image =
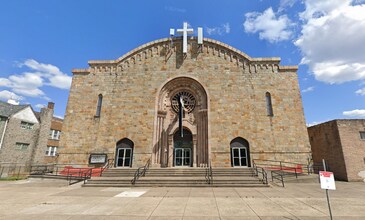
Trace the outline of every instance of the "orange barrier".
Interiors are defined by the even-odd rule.
[[[100,176],[101,172],[102,172],[102,168],[75,168],[71,166],[65,166],[63,170],[58,173],[61,175],[66,176],[81,177],[90,174],[90,170],[91,172],[91,176]]]

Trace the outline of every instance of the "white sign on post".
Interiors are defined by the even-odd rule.
[[[325,189],[336,190],[334,176],[332,172],[323,171],[319,171],[321,187],[321,189]]]

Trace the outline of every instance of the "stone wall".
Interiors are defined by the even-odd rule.
[[[45,154],[47,147],[47,143],[49,138],[49,134],[51,126],[51,123],[53,116],[54,109],[42,108],[40,114],[40,126],[39,133],[37,141],[37,146],[34,151],[33,154],[33,159],[32,157],[33,164],[43,164],[47,162],[48,163],[53,161],[53,159],[50,160]]]
[[[360,131],[365,132],[365,120],[358,120],[337,120],[338,131],[339,131],[342,148],[344,160],[346,165],[347,179],[349,181],[360,181],[365,180],[365,140],[360,138]]]
[[[172,49],[168,38],[146,44],[132,51],[115,61],[89,61],[90,69],[74,70],[73,78],[63,126],[63,132],[60,142],[60,163],[86,165],[90,153],[107,153],[110,158],[114,158],[116,143],[123,138],[128,138],[134,142],[135,149],[133,166],[142,166],[152,155],[154,127],[157,116],[158,97],[162,87],[168,82],[178,77],[187,77],[195,80],[203,86],[208,96],[208,144],[212,165],[218,167],[230,167],[230,141],[237,137],[245,138],[250,144],[251,159],[270,159],[306,163],[310,154],[310,150],[303,112],[296,71],[297,67],[279,66],[280,58],[251,58],[245,54],[225,44],[209,39],[204,39],[204,46],[200,49],[195,39],[189,41],[189,53],[183,57],[181,51],[181,39],[175,38]],[[271,92],[274,116],[267,116],[265,92]],[[103,95],[103,104],[100,117],[95,117],[97,102],[99,93]]]
[[[308,128],[308,130],[314,163],[322,164],[322,159],[325,159],[326,163],[329,167],[331,171],[333,171],[336,179],[341,180],[347,180],[347,174],[345,162],[343,155],[343,151],[340,136],[337,125],[337,121],[333,120],[328,122],[313,126]]]
[[[308,128],[314,163],[315,162],[321,163],[323,158],[330,167],[330,168],[334,173],[336,179],[348,181],[360,181],[365,179],[365,140],[360,139],[360,131],[365,131],[365,120],[359,120],[355,119],[353,120],[334,120],[314,126]]]
[[[31,157],[33,149],[35,149],[38,136],[39,124],[34,124],[33,129],[29,130],[20,128],[22,120],[15,118],[10,118],[10,119],[7,125],[6,132],[4,138],[2,147],[0,151],[0,162],[4,163],[9,163],[30,164],[31,162]],[[26,150],[16,150],[15,148],[17,142],[30,144]]]
[[[0,116],[0,147],[1,149],[2,142],[3,134],[5,127],[6,124],[8,119],[9,118]]]

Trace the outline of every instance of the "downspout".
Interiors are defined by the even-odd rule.
[[[3,131],[0,142],[0,150],[2,147],[2,145],[6,130],[9,119],[8,117],[7,120],[5,122],[4,130]]]

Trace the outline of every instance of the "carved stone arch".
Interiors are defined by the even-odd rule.
[[[176,77],[163,85],[158,93],[156,103],[156,113],[154,132],[153,157],[153,164],[156,166],[174,166],[170,158],[174,158],[173,151],[173,136],[178,128],[179,121],[177,111],[173,107],[174,102],[173,98],[178,94],[188,95],[193,97],[195,101],[195,105],[190,112],[186,110],[182,123],[184,128],[186,128],[193,134],[193,166],[206,166],[209,160],[208,137],[208,100],[207,93],[203,86],[196,80],[189,77]]]

